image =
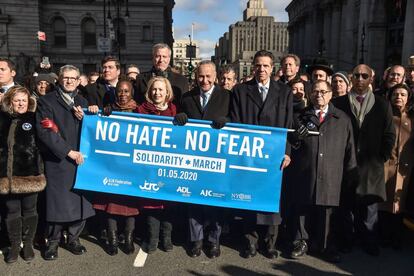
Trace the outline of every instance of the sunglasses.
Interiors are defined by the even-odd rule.
[[[365,80],[369,78],[369,74],[367,73],[354,73],[353,76],[355,79],[361,79],[359,78],[363,77],[361,78]]]

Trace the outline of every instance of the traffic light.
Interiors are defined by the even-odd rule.
[[[192,64],[193,63],[189,63],[188,67],[188,71],[191,73],[192,72],[194,68]]]

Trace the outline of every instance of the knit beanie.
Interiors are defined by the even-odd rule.
[[[332,75],[332,79],[337,76],[343,79],[347,86],[348,88],[350,84],[350,82],[347,76],[347,72],[343,71],[339,71],[337,72],[336,73]]]

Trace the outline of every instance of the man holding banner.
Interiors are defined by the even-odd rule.
[[[271,75],[273,68],[274,57],[272,53],[264,50],[256,52],[254,59],[254,70],[255,78],[247,82],[234,86],[233,91],[230,112],[231,121],[237,123],[266,126],[286,128],[290,128],[292,124],[292,94],[287,86],[281,83],[271,80]],[[264,235],[264,239],[266,246],[264,250],[264,255],[269,258],[276,258],[278,254],[275,248],[275,244],[278,232],[278,226],[281,221],[280,213],[266,213],[262,212],[246,211],[243,216],[244,222],[244,227],[243,231],[246,242],[246,249],[243,253],[244,257],[248,258],[253,257],[257,254],[259,235],[258,231],[261,224]],[[290,162],[289,152],[291,147],[287,146],[283,160],[280,169],[286,168]]]
[[[87,251],[80,243],[79,237],[84,227],[87,218],[93,216],[94,212],[90,203],[83,195],[72,191],[77,167],[84,162],[83,156],[79,150],[79,138],[81,127],[81,122],[84,116],[83,108],[87,107],[87,101],[82,97],[78,95],[79,78],[80,74],[79,69],[71,65],[61,66],[59,77],[59,84],[57,88],[39,99],[37,113],[37,131],[39,139],[42,143],[42,155],[45,165],[45,172],[47,183],[46,190],[46,220],[48,224],[48,246],[44,255],[45,260],[55,260],[58,256],[58,247],[64,226],[68,228],[68,240],[67,249],[76,255],[80,255]]]
[[[214,84],[216,77],[216,68],[213,62],[205,60],[199,63],[197,70],[197,87],[183,95],[181,102],[182,113],[177,114],[175,119],[179,125],[184,125],[187,121],[188,117],[192,119],[209,120],[213,120],[213,127],[218,128],[222,128],[226,122],[229,110],[230,96],[230,92],[219,87]],[[192,245],[189,254],[192,257],[197,257],[201,255],[204,236],[204,226],[207,225],[209,229],[208,236],[209,245],[207,254],[209,258],[215,258],[221,255],[219,241],[221,232],[220,213],[222,208],[198,205],[194,205],[189,208],[190,212],[189,218],[190,232],[190,238]]]

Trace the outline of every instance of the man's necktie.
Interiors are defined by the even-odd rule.
[[[363,101],[364,101],[364,97],[362,96],[356,96],[356,100],[362,105]]]
[[[267,92],[266,87],[262,86],[260,86],[259,89],[260,90],[263,102],[265,101],[267,96]]]
[[[324,120],[324,112],[322,111],[321,110],[318,114],[319,121],[321,124]]]
[[[206,93],[202,93],[201,95],[202,99],[202,107],[204,110],[206,106],[208,101]]]

